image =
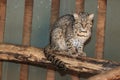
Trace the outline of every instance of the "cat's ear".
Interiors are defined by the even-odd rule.
[[[73,15],[75,19],[78,19],[79,17],[80,16],[76,13],[73,14]]]
[[[93,20],[94,16],[94,14],[90,14],[88,17],[89,20]]]

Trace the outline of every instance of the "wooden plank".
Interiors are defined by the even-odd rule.
[[[51,7],[51,13],[50,26],[51,24],[50,31],[52,29],[54,22],[58,19],[59,15],[60,4],[60,0],[52,0]],[[53,68],[52,67],[48,67],[46,80],[55,80],[55,72]],[[51,68],[52,68],[52,69],[51,70]]]
[[[76,0],[76,13],[83,12],[84,10],[84,4],[85,0]]]
[[[96,48],[95,53],[95,57],[99,59],[103,58],[104,54],[103,55],[104,51],[104,44],[105,30],[105,26],[106,14],[106,10],[107,0],[98,0],[98,14],[97,27],[96,41]]]
[[[0,42],[1,44],[4,40],[4,33],[5,23],[6,11],[6,7],[7,1],[5,0],[0,0]],[[2,62],[0,62],[0,80],[2,80]]]
[[[24,12],[25,10],[24,15],[24,22],[23,35],[23,43],[22,41],[23,45],[30,45],[30,41],[31,33],[32,25],[31,27],[32,23],[32,19],[33,9],[33,0],[25,0],[25,8]],[[20,80],[28,80],[28,65],[22,64],[21,63],[20,76]]]

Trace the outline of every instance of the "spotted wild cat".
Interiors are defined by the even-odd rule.
[[[83,50],[85,42],[91,37],[91,29],[93,25],[93,20],[94,14],[90,14],[84,12],[77,14],[78,13],[74,13],[72,16],[72,14],[68,14],[61,17],[57,20],[53,26],[53,29],[51,31],[51,35],[50,37],[51,41],[50,45],[51,49],[57,50],[60,51],[67,51],[68,54],[66,55],[75,56],[86,56],[86,54]],[[49,58],[47,55],[48,59],[50,58],[51,59],[50,55]],[[56,59],[52,59],[55,62],[54,60]],[[56,62],[59,61],[58,59]],[[62,63],[61,61],[60,63]]]

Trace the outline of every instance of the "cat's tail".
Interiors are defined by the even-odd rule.
[[[54,54],[50,53],[45,49],[44,51],[45,55],[45,56],[47,59],[48,60],[59,69],[64,70],[66,70],[67,69],[64,62],[57,58]]]

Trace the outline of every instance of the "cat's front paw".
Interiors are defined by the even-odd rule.
[[[81,52],[77,54],[79,55],[78,56],[82,57],[86,57],[87,56],[85,52]]]
[[[69,56],[72,56],[72,53],[71,52],[67,52],[68,57]]]

